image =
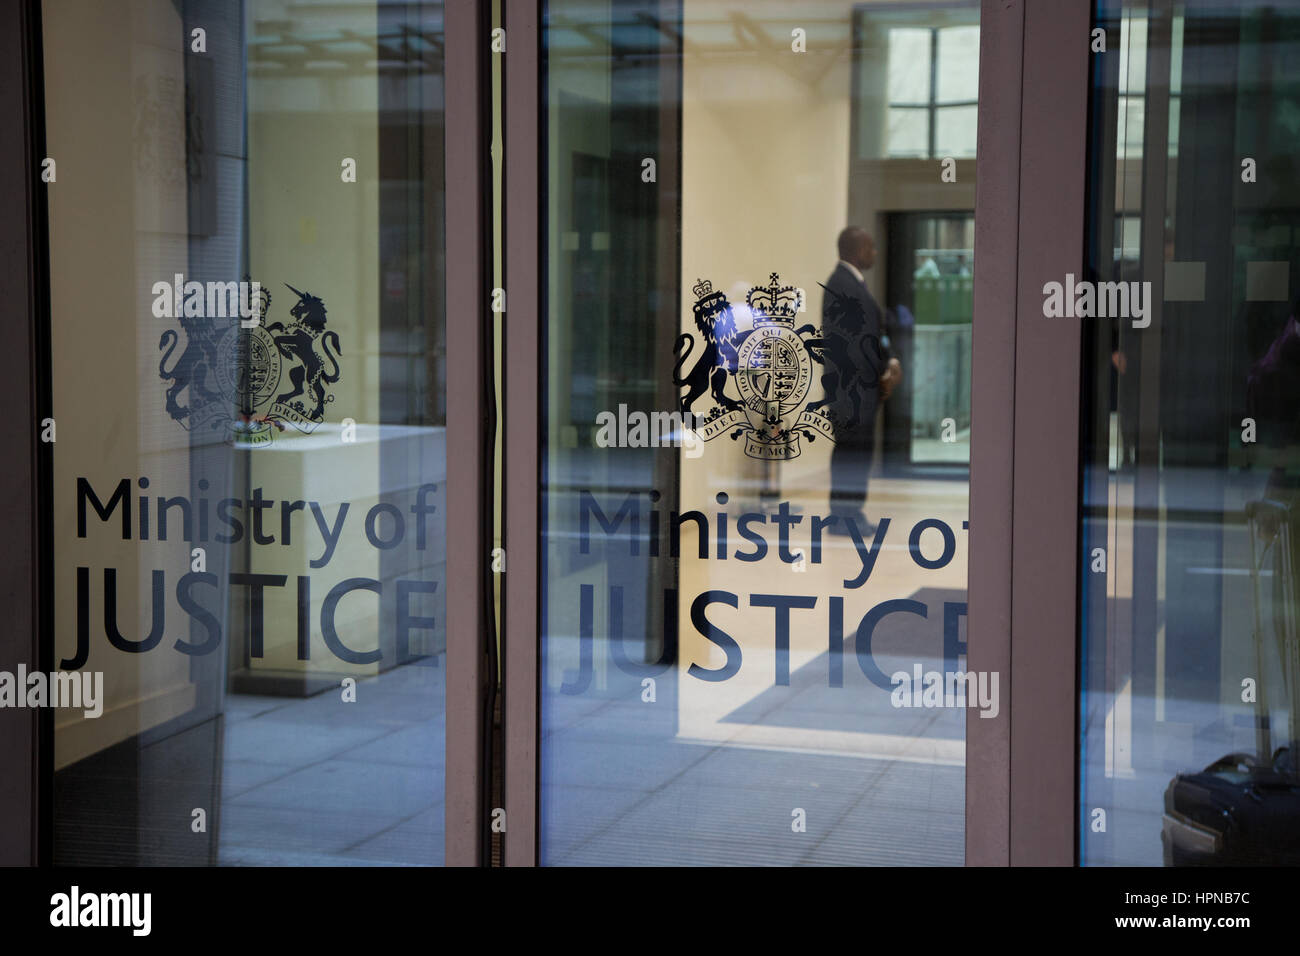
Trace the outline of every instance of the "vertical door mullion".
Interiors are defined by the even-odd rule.
[[[967,721],[966,856],[967,865],[1071,865],[1075,860],[1079,458],[1078,443],[1081,342],[1078,321],[1044,318],[1042,284],[1083,270],[1090,3],[1084,0],[1048,5],[987,0],[982,5],[973,344],[968,669],[1002,674],[1002,709],[998,718]]]
[[[1006,517],[1013,514],[1016,311],[1019,213],[1020,153],[1024,1],[983,0],[980,16],[980,95],[976,157],[977,173],[971,387],[972,419],[968,593],[968,669],[1010,676],[1012,601],[1012,526]],[[966,720],[966,864],[975,866],[1006,865],[1009,859],[1010,687],[1003,684],[1004,707],[996,718]]]
[[[7,413],[0,437],[10,454],[0,477],[0,517],[11,544],[0,558],[0,593],[4,593],[7,625],[0,639],[0,671],[51,670],[53,652],[50,548],[53,517],[48,491],[54,444],[41,442],[42,422],[51,409],[49,381],[48,222],[40,164],[44,151],[43,77],[39,2],[8,3],[1,14],[0,120],[10,133],[0,145],[0,176],[6,184],[0,222],[0,297],[8,311],[0,329],[3,398]],[[0,866],[31,865],[50,860],[49,795],[44,786],[52,774],[52,709],[6,708],[0,711],[0,818],[6,822],[0,833]]]
[[[532,866],[538,862],[538,741],[540,477],[539,454],[542,345],[540,334],[540,203],[543,193],[539,179],[542,160],[539,119],[541,107],[540,4],[526,0],[503,0],[503,23],[508,41],[503,63],[504,82],[503,111],[504,170],[503,205],[506,312],[503,325],[503,502],[502,533],[507,559],[502,601],[504,682],[504,786],[506,815],[505,864],[511,866]]]
[[[1025,3],[1023,89],[1020,141],[1019,234],[1015,352],[1015,405],[1011,577],[1011,596],[1009,858],[1010,865],[1072,865],[1075,861],[1077,773],[1077,651],[1079,575],[1079,447],[1082,325],[1078,319],[1048,319],[1043,314],[1043,285],[1049,281],[1064,282],[1067,273],[1081,276],[1084,256],[1091,3],[1085,0],[1056,4]]]
[[[445,821],[445,864],[476,867],[486,861],[483,752],[489,738],[484,714],[489,680],[487,642],[491,640],[489,570],[492,471],[487,465],[491,451],[488,408],[488,301],[486,248],[489,239],[487,158],[487,85],[483,75],[489,48],[483,0],[456,0],[445,7],[445,95],[447,390],[447,532],[446,593],[447,625]]]

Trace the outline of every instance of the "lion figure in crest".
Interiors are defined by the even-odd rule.
[[[703,347],[690,372],[681,377],[681,369],[694,350],[694,337],[688,333],[680,334],[674,346],[674,353],[677,357],[672,376],[675,387],[687,387],[688,391],[681,399],[680,410],[683,415],[690,413],[692,404],[706,392],[710,392],[715,402],[727,411],[742,408],[742,403],[725,395],[725,388],[729,377],[737,374],[739,367],[739,349],[751,331],[739,332],[731,306],[723,292],[713,291],[709,280],[700,280],[694,288],[698,299],[693,308],[696,325],[701,335]]]

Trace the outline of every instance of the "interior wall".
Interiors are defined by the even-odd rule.
[[[177,535],[165,542],[122,539],[116,516],[106,524],[90,511],[86,538],[77,538],[77,478],[86,478],[104,502],[123,478],[131,480],[131,495],[185,495],[189,487],[189,438],[164,412],[164,384],[158,377],[159,337],[174,321],[153,317],[151,284],[188,271],[186,179],[171,174],[185,167],[183,32],[174,5],[166,0],[134,0],[128,8],[89,0],[49,0],[43,7],[45,50],[47,147],[56,164],[56,179],[47,190],[50,217],[52,381],[56,438],[54,454],[55,664],[73,657],[77,642],[76,568],[90,568],[90,656],[83,669],[104,674],[104,712],[100,718],[85,718],[81,710],[55,710],[55,766],[56,770],[190,710],[196,700],[187,657],[169,648],[176,634],[175,575],[167,579],[169,627],[158,649],[134,655],[113,649],[102,635],[104,568],[117,569],[118,623],[125,638],[140,639],[151,618],[151,570],[188,567],[190,545]],[[142,475],[150,480],[148,492],[136,486]]]
[[[745,5],[745,14],[772,37],[773,49],[755,47],[722,55],[707,52],[718,22],[734,13],[734,5],[714,0],[684,0],[683,29],[681,331],[694,333],[694,284],[706,278],[734,304],[743,304],[751,286],[768,284],[770,273],[778,272],[780,284],[803,288],[807,313],[799,321],[819,325],[823,283],[837,263],[836,236],[845,225],[848,206],[851,60],[851,5],[842,2],[799,5],[798,14],[806,17],[809,45],[826,44],[836,51],[828,67],[825,55],[792,52],[790,34],[777,31],[795,23],[789,4],[766,0]],[[682,460],[682,511],[701,506],[707,511],[716,491],[737,489],[712,486],[709,475],[761,482],[763,465],[745,455],[741,443],[719,438],[710,442],[702,458]],[[825,468],[824,454],[770,465],[772,483],[783,486],[811,468]],[[819,377],[814,375],[810,402],[821,397]]]

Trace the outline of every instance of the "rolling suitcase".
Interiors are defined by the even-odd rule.
[[[1264,500],[1248,504],[1246,510],[1251,546],[1251,573],[1254,601],[1253,637],[1256,660],[1256,753],[1229,753],[1198,773],[1180,774],[1166,788],[1162,832],[1165,866],[1300,865],[1300,774],[1296,773],[1297,693],[1300,688],[1300,643],[1298,631],[1295,571],[1297,534],[1294,509],[1284,502]],[[1289,712],[1281,746],[1276,746],[1271,726],[1265,649],[1268,639],[1274,640]],[[1267,569],[1271,571],[1273,613],[1266,625],[1261,595]]]

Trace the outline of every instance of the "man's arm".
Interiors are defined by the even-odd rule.
[[[864,289],[863,296],[864,334],[868,336],[867,341],[873,343],[876,356],[875,367],[879,370],[878,379],[881,400],[887,400],[896,386],[901,380],[902,370],[900,361],[891,355],[890,350],[883,342],[883,315],[878,305],[868,291]]]

